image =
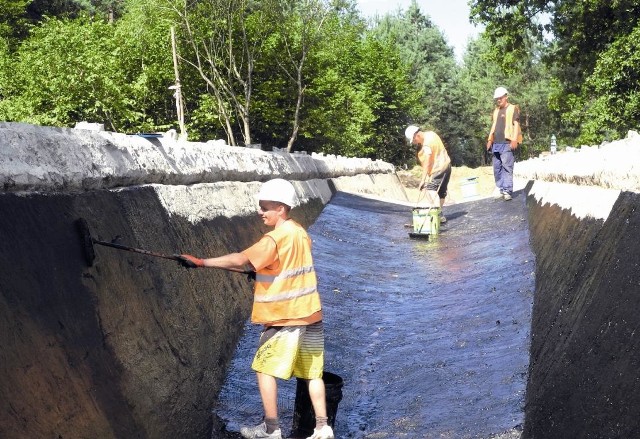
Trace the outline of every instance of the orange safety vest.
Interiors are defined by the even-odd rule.
[[[450,163],[450,159],[442,141],[436,133],[432,131],[423,132],[424,138],[423,144],[418,153],[418,159],[421,165],[424,169],[428,169],[428,165],[431,164],[431,175],[437,175],[443,171],[446,170]],[[429,147],[431,151],[431,155],[425,152],[425,147]]]
[[[513,122],[513,117],[515,110],[517,106],[513,104],[508,104],[506,108],[505,121],[505,139],[510,140],[514,139],[514,131],[516,130],[515,126]],[[500,109],[495,107],[492,117],[493,120],[491,130],[487,141],[493,141],[493,137],[495,132],[497,121],[497,117]],[[518,144],[522,143],[523,139],[521,130],[518,130],[517,141]]]
[[[294,221],[290,219],[272,231],[267,233],[275,242],[279,260],[278,269],[263,268],[257,272],[254,293],[254,299],[251,322],[261,324],[267,324],[283,320],[305,318],[321,310],[320,296],[317,290],[317,280],[311,254],[311,241],[304,228]]]

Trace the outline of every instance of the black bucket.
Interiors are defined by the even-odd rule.
[[[295,406],[292,423],[292,430],[288,438],[293,439],[306,438],[312,435],[315,427],[315,413],[310,399],[307,380],[297,378],[296,389]],[[338,375],[325,371],[322,378],[325,384],[326,409],[328,420],[328,425],[334,428],[338,405],[342,398],[343,379]]]

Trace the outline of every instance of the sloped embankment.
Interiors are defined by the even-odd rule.
[[[336,190],[392,196],[404,193],[391,164],[330,156],[274,154],[256,150],[179,142],[106,133],[2,123],[0,127],[0,177],[4,187],[0,197],[0,243],[0,364],[0,437],[9,439],[29,437],[156,438],[209,438],[212,423],[211,412],[251,306],[251,285],[241,274],[212,270],[195,273],[179,266],[176,262],[95,245],[96,260],[90,265],[75,221],[85,219],[94,238],[168,254],[187,252],[203,256],[239,251],[255,241],[265,230],[256,214],[254,195],[261,182],[276,176],[293,180],[302,201],[293,216],[305,225],[311,224]]]
[[[636,411],[640,404],[640,381],[637,374],[640,361],[640,341],[638,337],[640,298],[640,197],[633,185],[638,181],[638,172],[629,171],[629,160],[638,155],[637,145],[632,155],[619,155],[621,176],[616,182],[613,162],[616,144],[599,151],[569,153],[558,159],[574,166],[557,167],[552,160],[539,162],[539,167],[525,163],[521,168],[522,176],[527,177],[537,169],[538,177],[549,181],[535,181],[529,192],[528,201],[531,244],[536,257],[536,288],[533,308],[530,364],[526,397],[524,438],[609,438],[636,437],[640,427]],[[567,181],[582,181],[592,186],[567,184]],[[593,166],[598,156],[601,166]],[[580,166],[582,159],[589,167]]]

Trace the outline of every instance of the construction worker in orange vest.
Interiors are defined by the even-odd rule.
[[[419,187],[420,190],[432,191],[430,193],[436,193],[439,199],[439,206],[442,210],[448,190],[448,185],[451,174],[451,160],[441,139],[435,131],[424,131],[415,125],[409,125],[405,131],[405,136],[410,143],[417,146],[417,157],[422,169],[422,175]],[[447,220],[440,210],[440,223],[444,223]]]
[[[493,156],[493,169],[496,188],[500,192],[495,194],[495,198],[501,198],[508,201],[512,199],[513,189],[514,152],[522,141],[520,122],[520,111],[518,106],[508,102],[508,92],[506,88],[502,87],[497,87],[494,92],[494,98],[496,106],[492,116],[492,126],[487,141],[486,149],[492,152]]]
[[[210,267],[242,271],[249,267],[256,272],[253,307],[251,318],[252,323],[265,325],[252,365],[256,373],[264,410],[264,421],[255,427],[242,427],[240,432],[243,437],[249,439],[261,438],[282,439],[278,416],[277,397],[277,378],[288,380],[293,376],[307,380],[311,402],[316,416],[316,424],[313,434],[307,439],[333,439],[334,435],[327,416],[324,382],[322,378],[324,365],[324,341],[321,303],[311,251],[311,240],[304,228],[289,217],[289,212],[298,202],[294,185],[282,179],[274,179],[263,183],[257,196],[259,206],[258,213],[266,225],[274,228],[253,245],[241,252],[205,259],[200,259],[190,255],[179,255],[180,261],[187,268]]]

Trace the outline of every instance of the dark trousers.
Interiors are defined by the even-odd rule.
[[[493,169],[496,186],[504,193],[512,194],[513,190],[513,173],[515,158],[514,160],[514,155],[508,144],[501,144],[506,146],[506,148],[495,148],[499,144],[494,144],[493,151]],[[495,151],[498,149],[503,149],[500,151]]]

